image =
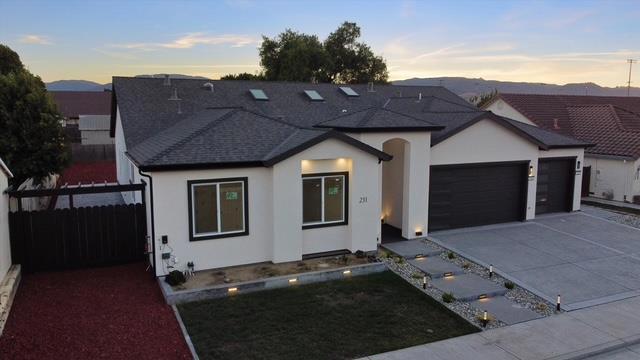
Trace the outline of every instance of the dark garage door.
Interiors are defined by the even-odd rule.
[[[536,201],[536,214],[540,214],[556,212],[566,212],[571,211],[573,198],[575,158],[567,158],[555,159],[551,158],[549,159],[540,159],[538,165]]]
[[[526,197],[528,166],[528,162],[516,163],[487,163],[479,164],[432,166],[430,179],[429,230],[431,231],[524,220],[526,212]]]

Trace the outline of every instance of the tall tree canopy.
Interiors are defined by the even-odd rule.
[[[305,34],[288,29],[272,39],[263,35],[263,41],[259,49],[261,73],[257,78],[272,81],[297,81],[306,82],[314,80],[321,82],[346,83],[365,83],[369,82],[384,83],[388,82],[388,73],[385,60],[381,57],[375,55],[369,46],[358,41],[361,35],[360,27],[356,23],[344,22],[338,29],[330,34],[324,42],[320,41],[317,36]],[[224,76],[225,79],[251,79],[241,74]]]
[[[0,130],[0,156],[11,170],[14,175],[11,184],[18,184],[32,176],[37,182],[50,174],[59,172],[68,162],[68,153],[65,143],[65,137],[60,121],[61,117],[53,101],[46,91],[45,86],[41,79],[25,69],[17,54],[7,46],[0,44]]]

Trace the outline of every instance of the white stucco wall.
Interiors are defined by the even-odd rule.
[[[383,144],[383,151],[393,156],[393,160],[382,163],[382,216],[385,222],[397,228],[402,228],[403,212],[404,156],[405,141],[400,139],[393,139]]]
[[[513,119],[524,123],[536,126],[538,126],[530,120],[525,116],[503,100],[502,99],[498,99],[485,108],[485,110],[489,110],[498,115]]]
[[[607,158],[590,156],[587,154],[585,162],[585,166],[591,166],[590,191],[592,196],[602,198],[606,198],[605,193],[613,192],[613,200],[620,201],[624,201],[626,195],[626,201],[632,201],[634,195],[640,195],[640,180],[637,179],[637,170],[640,165],[640,160],[635,161]]]
[[[4,171],[0,168],[0,283],[11,265],[11,253],[10,249],[9,226],[8,212],[9,210],[9,202],[8,195],[4,194],[4,190],[6,190],[8,186],[8,178]]]
[[[416,232],[426,234],[428,218],[428,197],[429,169],[431,150],[431,134],[427,132],[386,132],[382,133],[373,133],[351,134],[350,135],[369,145],[378,149],[384,149],[385,143],[390,144],[389,140],[400,139],[404,141],[404,148],[402,152],[402,216],[402,236],[409,239],[420,237]],[[380,185],[379,194],[391,194],[399,189],[399,177],[389,176],[387,170],[392,170],[400,168],[400,160],[398,159],[395,164],[385,170],[380,166],[379,171]],[[380,207],[379,217],[390,215],[384,213]],[[398,206],[386,201],[387,211],[389,205]],[[391,210],[397,213],[397,210]]]
[[[583,161],[583,149],[559,149],[547,151],[540,150],[536,145],[526,140],[500,125],[490,120],[483,120],[436,145],[431,150],[431,165],[463,164],[471,163],[520,161],[529,161],[537,173],[538,158],[545,157],[576,157],[578,161]],[[535,215],[536,191],[537,184],[536,177],[528,180],[526,219],[533,219]],[[573,210],[579,210],[580,202],[581,174],[576,174],[574,186],[574,201]]]
[[[269,261],[280,262],[300,260],[303,254],[343,249],[368,251],[375,250],[380,233],[379,214],[380,198],[378,178],[378,158],[337,140],[327,140],[289,158],[269,168],[262,167],[230,169],[157,172],[151,173],[153,180],[157,275],[164,275],[164,268],[161,253],[167,250],[161,248],[161,237],[167,234],[172,252],[179,260],[178,268],[182,268],[189,261],[194,261],[197,269],[214,268]],[[249,235],[197,241],[189,241],[187,180],[216,179],[231,177],[248,177],[248,195]],[[349,171],[348,225],[302,230],[302,173]]]

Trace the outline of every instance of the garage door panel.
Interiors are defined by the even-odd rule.
[[[571,211],[573,194],[575,158],[550,158],[539,160],[538,167],[536,199],[536,214],[540,214],[558,212],[566,212]]]
[[[432,231],[437,230],[523,220],[526,198],[526,176],[528,163],[493,163],[453,166],[435,166],[431,167],[429,219],[429,226]]]

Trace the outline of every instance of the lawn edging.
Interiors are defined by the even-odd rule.
[[[313,283],[322,282],[341,279],[347,276],[359,276],[381,272],[387,270],[386,264],[382,262],[371,263],[337,268],[333,269],[301,273],[267,278],[243,282],[230,283],[211,286],[198,289],[182,290],[174,291],[170,285],[165,282],[165,277],[158,277],[157,280],[167,304],[172,305],[188,302],[225,297],[231,294],[236,295],[259,291]],[[289,282],[292,279],[296,279],[294,283]],[[237,289],[232,292],[228,289]]]
[[[21,278],[21,266],[18,264],[10,267],[0,285],[0,336],[1,336],[10,312]]]
[[[180,328],[185,341],[192,355],[194,360],[199,360],[199,358],[197,354],[194,346],[190,336],[183,321],[178,309],[177,309],[176,305],[171,305],[171,307],[173,311]]]

